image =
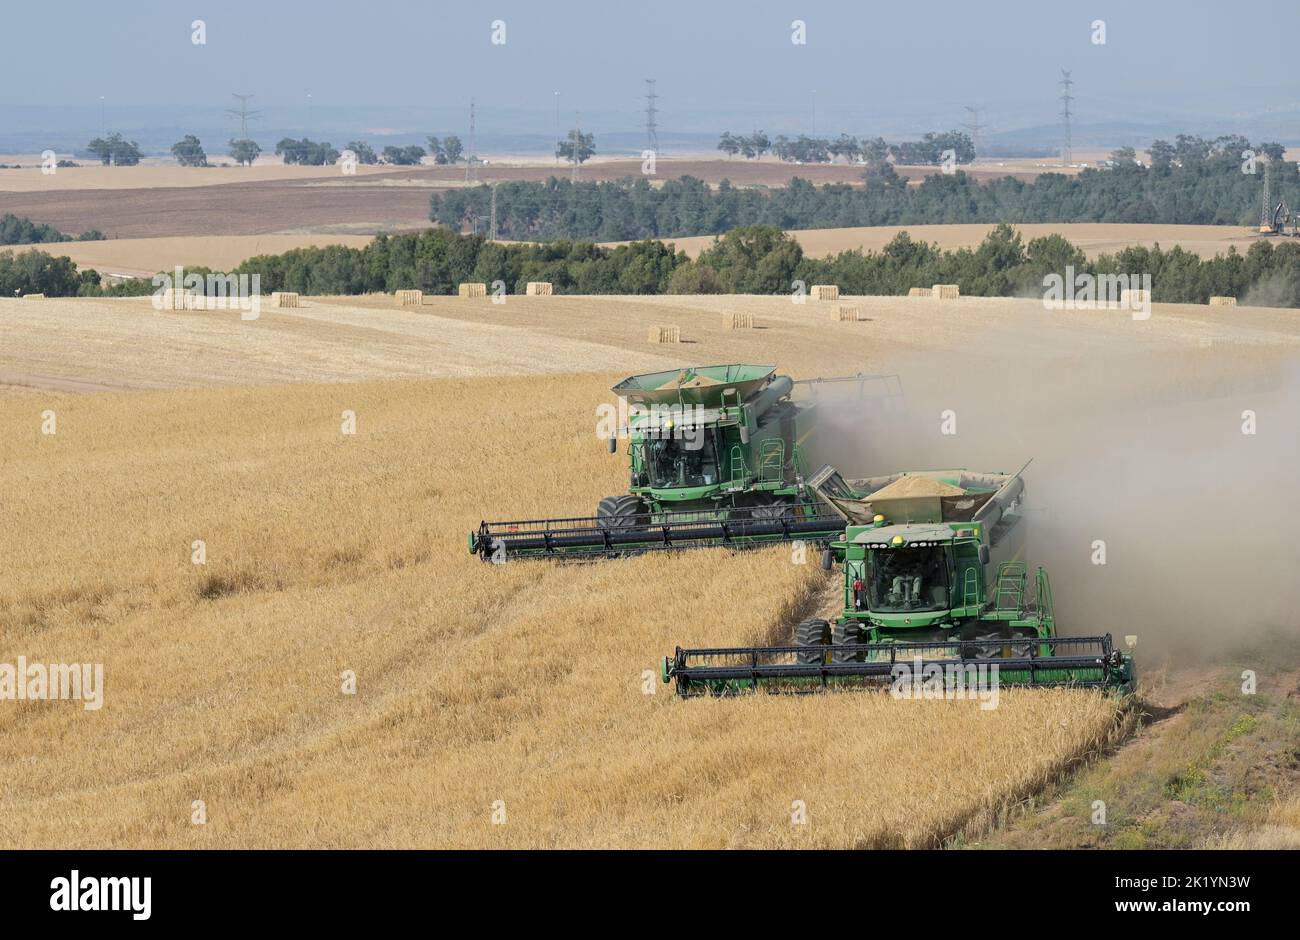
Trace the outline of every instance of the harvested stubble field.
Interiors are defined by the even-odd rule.
[[[625,373],[693,361],[775,361],[799,376],[884,367],[916,351],[956,351],[990,333],[995,347],[1023,329],[1017,353],[1038,361],[1045,375],[1091,350],[1123,349],[1152,372],[1170,355],[1243,373],[1260,367],[1263,346],[1294,348],[1297,334],[1282,311],[1158,308],[1146,324],[1116,313],[1046,312],[1034,304],[964,300],[948,305],[889,298],[854,298],[872,322],[842,325],[781,298],[511,298],[506,305],[444,297],[413,311],[382,297],[319,299],[245,323],[233,312],[154,313],[146,301],[0,301],[0,380],[14,386],[0,401],[0,494],[8,519],[0,534],[0,662],[103,662],[106,704],[92,712],[73,702],[3,703],[0,715],[0,839],[14,846],[925,846],[979,827],[1099,746],[1120,720],[1113,700],[1082,691],[1006,692],[993,712],[973,702],[909,702],[868,695],[680,701],[656,681],[646,696],[642,674],[676,646],[780,641],[826,587],[815,565],[792,565],[789,550],[641,558],[595,565],[483,564],[466,554],[464,536],[480,519],[583,513],[625,484],[623,465],[594,438],[594,408]],[[669,359],[643,341],[650,322],[680,322],[687,343]],[[760,328],[739,335],[719,323],[726,309],[753,310]],[[144,390],[67,395],[75,385]],[[808,826],[791,826],[793,801],[807,805]],[[57,414],[57,434],[39,433],[44,410]],[[192,825],[193,801],[205,801],[208,823]],[[340,433],[345,410],[356,413],[356,435]],[[206,543],[206,566],[191,563],[196,539]],[[1003,450],[1019,459],[1026,442],[1014,435]],[[356,695],[342,694],[345,671],[356,671]],[[491,823],[495,801],[504,801],[507,824]]]
[[[103,274],[121,274],[149,277],[161,271],[171,272],[177,264],[187,269],[203,266],[218,271],[229,271],[252,256],[278,254],[299,248],[338,245],[362,249],[374,236],[341,234],[319,234],[315,235],[249,235],[169,237],[49,243],[33,246],[7,247],[0,250],[21,252],[35,247],[54,256],[68,256],[81,268],[92,268]]]
[[[1134,322],[1125,311],[1046,311],[1037,301],[971,297],[952,302],[900,297],[841,297],[837,303],[857,307],[865,322],[829,324],[836,302],[791,303],[787,297],[723,296],[511,296],[502,305],[483,299],[426,296],[421,307],[395,308],[392,296],[305,297],[299,310],[272,309],[264,299],[259,320],[243,321],[237,311],[155,312],[148,298],[25,301],[0,298],[0,390],[28,387],[86,390],[190,387],[298,382],[344,382],[386,377],[411,378],[668,369],[683,362],[768,361],[805,376],[893,370],[900,355],[926,355],[980,348],[1013,357],[1019,367],[1092,357],[1161,357],[1184,364],[1198,359],[1197,372],[1250,375],[1252,360],[1300,347],[1295,314],[1284,309],[1155,304],[1151,320]],[[668,351],[646,343],[647,328],[654,324],[681,326],[683,345]],[[756,327],[742,332],[726,328],[722,314],[751,313]],[[1125,375],[1128,381],[1162,383],[1165,371],[1144,366]]]

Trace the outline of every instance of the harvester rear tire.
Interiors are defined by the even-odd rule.
[[[753,506],[751,518],[765,520],[780,519],[793,513],[794,504],[788,501],[775,501],[775,502]]]
[[[832,655],[833,661],[839,663],[860,661],[861,653],[854,648],[860,645],[860,624],[852,620],[847,620],[834,623],[831,628],[831,643],[837,647],[845,647],[844,651],[836,650]]]
[[[973,645],[962,645],[960,655],[962,659],[967,660],[1000,658],[1005,647],[1001,646],[983,645],[977,646]],[[1005,643],[1009,643],[1009,634],[1002,630],[994,629],[980,633],[970,630],[963,633],[961,640],[992,641],[1001,640]]]
[[[611,528],[623,528],[637,524],[637,517],[645,514],[645,508],[639,497],[628,495],[606,497],[600,500],[596,513],[601,525]]]
[[[794,637],[796,646],[804,647],[811,646],[823,646],[831,643],[831,631],[830,624],[825,619],[806,619],[797,626]],[[799,664],[821,664],[824,655],[821,651],[811,652],[801,652],[796,654]]]
[[[1014,642],[1009,643],[1009,651],[1013,657],[1029,657],[1037,645],[1037,633],[1021,630],[1013,631]]]

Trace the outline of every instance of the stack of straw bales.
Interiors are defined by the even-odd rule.
[[[676,326],[651,326],[649,329],[649,342],[654,343],[680,343],[680,327]]]

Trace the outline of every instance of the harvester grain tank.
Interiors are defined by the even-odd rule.
[[[967,664],[997,664],[999,684],[1100,686],[1129,690],[1133,683],[1132,659],[1114,647],[1111,636],[1059,637],[1049,578],[1041,566],[1032,573],[1020,558],[1023,542],[1019,509],[1024,490],[1022,475],[954,470],[905,473],[846,483],[829,467],[817,474],[818,490],[846,523],[842,536],[829,544],[824,565],[842,564],[843,608],[834,620],[811,618],[798,624],[792,646],[678,650],[663,661],[663,681],[675,681],[679,694],[723,694],[750,690],[795,691],[892,682],[900,665],[909,670],[947,670]]]

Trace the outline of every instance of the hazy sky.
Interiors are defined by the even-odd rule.
[[[392,0],[139,0],[44,3],[7,1],[0,16],[5,56],[0,62],[0,106],[97,106],[100,94],[113,106],[226,107],[232,91],[255,92],[261,107],[322,107],[378,105],[460,108],[472,93],[483,107],[550,114],[559,89],[566,125],[576,109],[637,112],[643,105],[644,78],[656,77],[664,115],[714,111],[811,115],[814,97],[827,129],[845,119],[917,109],[956,114],[969,102],[1001,112],[999,125],[1051,120],[1057,107],[1051,98],[1061,66],[1073,69],[1082,120],[1104,121],[1214,105],[1227,113],[1287,109],[1300,100],[1300,0],[1112,2],[1108,0],[923,0],[906,3],[747,0],[743,2],[467,2],[462,4]],[[207,45],[192,45],[190,23],[206,20]],[[807,23],[807,45],[791,44],[791,21]],[[491,44],[491,23],[506,21],[505,46]],[[1106,22],[1106,45],[1093,44],[1091,23]]]

